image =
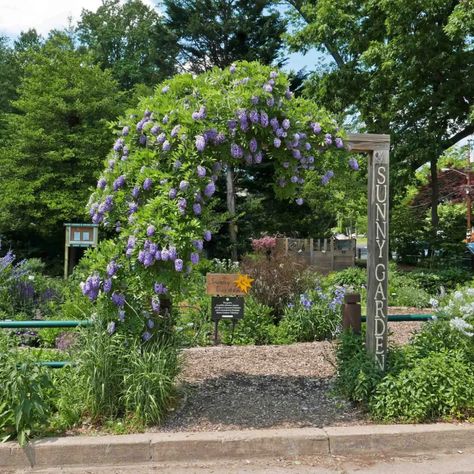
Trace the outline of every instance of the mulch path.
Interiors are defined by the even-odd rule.
[[[368,423],[366,416],[357,408],[343,400],[336,398],[332,392],[335,371],[334,342],[323,341],[282,346],[225,346],[194,348],[184,350],[184,368],[181,378],[182,402],[162,424],[152,431],[217,431],[222,430],[297,427],[317,427]],[[396,344],[406,344],[413,332],[418,330],[424,322],[390,323],[390,341]],[[409,313],[406,308],[398,309],[400,313]],[[395,309],[389,312],[395,314]]]

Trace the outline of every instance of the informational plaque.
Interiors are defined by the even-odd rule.
[[[211,303],[211,317],[213,321],[218,321],[222,319],[227,319],[235,321],[243,318],[244,314],[244,297],[233,297],[229,296],[221,297],[217,297],[213,296]]]
[[[247,294],[244,291],[238,287],[236,282],[238,281],[240,274],[208,273],[206,276],[206,292],[208,295],[219,296],[243,296]]]

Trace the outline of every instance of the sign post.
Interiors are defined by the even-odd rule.
[[[367,271],[368,275],[367,294],[367,319],[366,348],[368,353],[372,355],[379,368],[383,370],[385,367],[387,350],[388,314],[388,277],[389,237],[388,233],[389,225],[389,155],[390,139],[389,135],[369,134],[353,134],[348,137],[349,148],[353,151],[365,152],[369,154],[368,169],[368,250]]]
[[[67,279],[67,277],[74,265],[74,258],[70,259],[70,251],[72,248],[73,252],[77,248],[85,248],[97,246],[98,240],[98,224],[89,224],[67,223],[64,224],[65,230],[65,248],[64,271],[64,279]]]
[[[218,324],[221,319],[227,319],[232,321],[232,334],[238,320],[242,319],[244,315],[244,298],[251,286],[252,281],[247,275],[235,274],[228,274],[208,273],[206,276],[206,293],[212,296],[211,301],[211,318],[214,323],[214,344],[217,345],[218,341]]]

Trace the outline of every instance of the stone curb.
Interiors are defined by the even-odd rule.
[[[288,429],[208,432],[150,433],[130,435],[47,438],[33,442],[23,449],[13,442],[0,444],[0,469],[50,468],[86,465],[108,465],[214,461],[250,458],[281,457],[290,458],[305,456],[372,454],[394,456],[437,453],[468,449],[474,445],[474,424],[434,424],[429,425],[369,425],[341,427]]]

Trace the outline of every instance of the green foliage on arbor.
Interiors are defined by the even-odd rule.
[[[264,64],[271,64],[277,59],[282,47],[282,36],[286,28],[286,22],[278,11],[272,5],[272,0],[260,0],[249,2],[245,0],[163,0],[163,4],[166,9],[167,23],[180,42],[180,56],[182,65],[188,70],[201,72],[215,66],[223,68],[238,60],[258,61]]]
[[[14,240],[19,238],[24,242],[37,236],[55,241],[59,248],[59,240],[63,235],[63,222],[84,218],[84,206],[91,185],[110,144],[107,121],[115,118],[118,113],[121,94],[110,72],[105,72],[93,64],[90,57],[75,50],[72,40],[63,34],[55,34],[37,51],[30,51],[29,60],[24,69],[24,76],[18,87],[18,98],[12,104],[16,112],[6,116],[6,138],[2,143],[0,157],[0,233]]]
[[[78,39],[85,49],[91,53],[94,61],[104,69],[111,69],[114,77],[123,89],[130,89],[139,84],[144,84],[151,87],[174,73],[178,48],[177,42],[174,36],[165,25],[163,18],[156,10],[146,5],[141,0],[129,0],[122,4],[119,0],[107,0],[95,11],[83,10],[77,29]]]

